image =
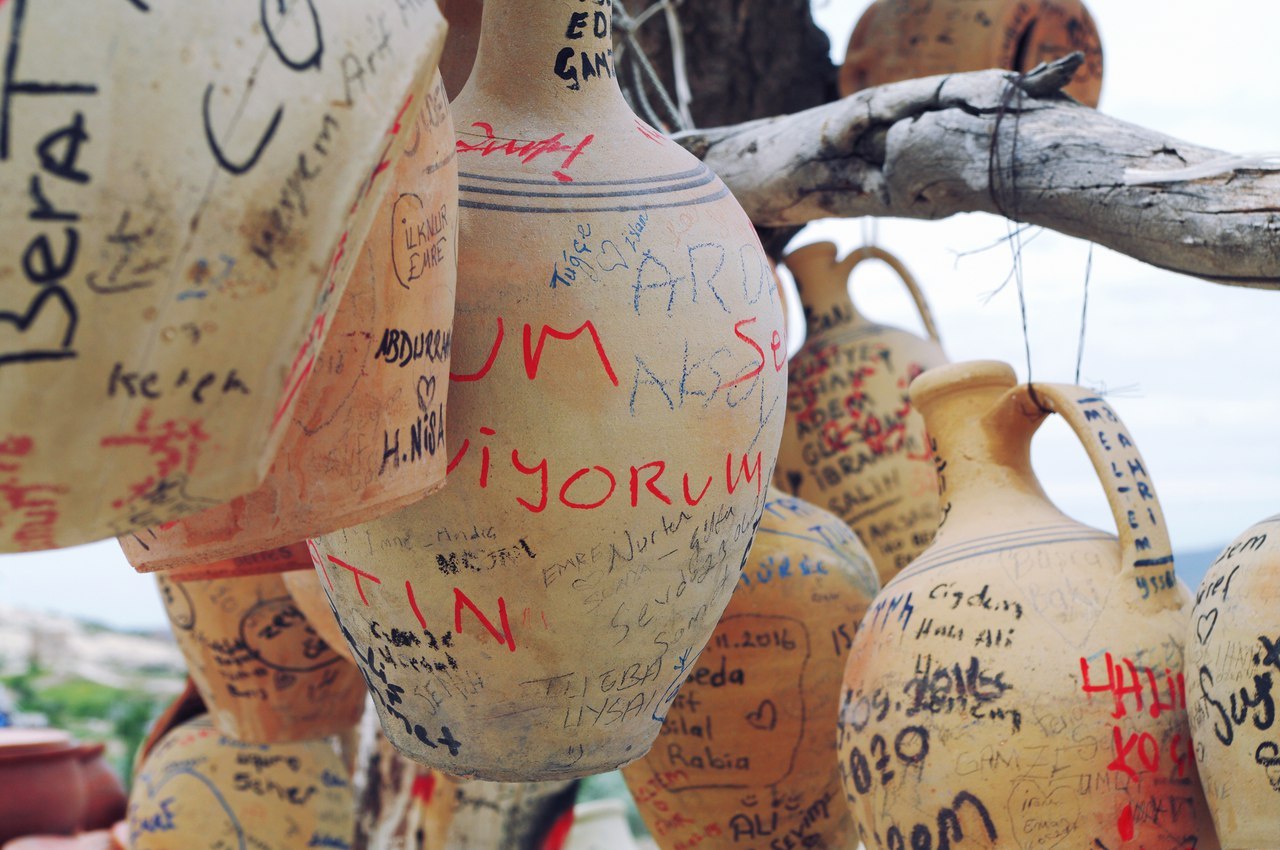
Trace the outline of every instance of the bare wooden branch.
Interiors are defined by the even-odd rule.
[[[1068,56],[1021,79],[995,70],[911,80],[869,89],[838,101],[794,114],[683,134],[676,139],[720,174],[758,226],[788,226],[828,217],[880,216],[935,219],[973,210],[995,213],[1096,242],[1156,266],[1221,283],[1280,289],[1280,172],[1240,171],[1192,181],[1150,185],[1126,185],[1124,170],[1180,168],[1222,157],[1223,152],[1192,145],[1089,109],[1059,93],[1079,58]]]

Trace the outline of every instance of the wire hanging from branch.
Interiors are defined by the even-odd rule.
[[[634,17],[629,14],[622,0],[612,0],[615,32],[621,36],[615,63],[620,81],[622,77],[621,69],[625,58],[630,66],[630,84],[622,84],[623,92],[634,109],[656,128],[665,132],[695,130],[690,108],[692,94],[687,72],[685,47],[677,8],[680,0],[661,0],[645,9]],[[649,58],[635,37],[636,30],[662,12],[667,26],[672,55],[672,67],[675,91],[674,97],[667,89]],[[655,91],[667,117],[658,114],[647,92],[649,86]]]

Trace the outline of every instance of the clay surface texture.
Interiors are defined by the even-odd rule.
[[[1165,850],[1218,847],[1192,753],[1181,662],[1190,595],[1175,577],[1168,537],[1150,476],[1129,432],[1106,402],[1082,387],[1036,384],[1035,400],[1004,363],[967,363],[938,368],[916,380],[911,391],[935,439],[943,521],[934,544],[880,592],[853,643],[840,708],[840,771],[861,840],[870,848],[961,846],[966,848],[1139,847]],[[1061,414],[1083,442],[1108,495],[1120,538],[1072,521],[1048,501],[1030,469],[1029,441],[1049,410]]]
[[[407,139],[404,153],[394,160],[374,223],[363,245],[350,247],[352,271],[328,335],[291,416],[286,436],[264,483],[253,492],[179,521],[154,526],[119,538],[129,560],[139,570],[169,569],[186,564],[202,564],[281,546],[377,516],[421,498],[443,485],[446,462],[446,408],[456,266],[457,220],[454,136],[443,85],[438,74],[417,114],[401,130]]]
[[[770,850],[776,840],[798,847],[841,848],[856,845],[856,834],[844,798],[837,769],[835,716],[840,695],[840,681],[854,634],[879,586],[869,555],[850,529],[835,516],[772,488],[757,535],[733,598],[668,713],[655,746],[644,759],[626,768],[623,773],[650,831],[664,850],[686,847]]]

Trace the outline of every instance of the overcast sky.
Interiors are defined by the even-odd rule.
[[[1280,338],[1280,294],[1225,287],[1166,273],[1100,248],[1094,250],[1082,383],[1105,389],[1147,460],[1178,551],[1221,546],[1249,525],[1280,510]],[[1190,142],[1237,152],[1280,151],[1280,49],[1280,4],[1273,0],[1160,1],[1096,0],[1090,6],[1102,35],[1106,59],[1100,110]],[[1011,270],[1007,246],[960,258],[955,255],[997,242],[1007,233],[1003,219],[968,214],[941,222],[883,221],[878,228],[879,245],[897,253],[915,273],[933,306],[947,352],[953,360],[994,358],[1009,361],[1024,380],[1027,373],[1017,295],[1012,285],[988,300]],[[166,622],[151,578],[133,574],[113,540],[50,553],[0,556],[0,605],[61,610],[117,626],[160,627]],[[1074,376],[1087,244],[1046,231],[1026,245],[1023,253],[1034,379],[1069,383]],[[1114,530],[1100,487],[1070,431],[1056,422],[1038,437],[1033,458],[1046,489],[1064,510],[1093,525]],[[919,328],[905,295],[889,272],[870,268],[855,278],[854,297],[865,314],[880,320]],[[834,54],[841,58],[853,25],[867,1],[815,0],[816,17],[832,36]],[[811,225],[793,244],[831,239],[849,251],[861,241],[862,223],[829,221]]]

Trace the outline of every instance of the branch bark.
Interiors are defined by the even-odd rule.
[[[1280,173],[1247,171],[1184,182],[1128,186],[1124,170],[1180,168],[1222,157],[1223,152],[1189,144],[1083,107],[1060,92],[1080,60],[1074,55],[1039,68],[1024,78],[994,70],[911,80],[865,90],[847,98],[798,113],[681,134],[675,139],[719,173],[757,226],[784,227],[828,217],[882,216],[933,219],[971,211],[991,212],[1093,241],[1162,268],[1224,284],[1280,289]]]

